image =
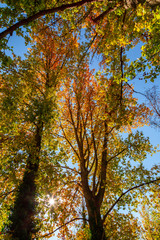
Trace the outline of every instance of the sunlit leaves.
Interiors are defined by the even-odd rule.
[[[142,239],[150,240],[153,239],[158,240],[160,232],[160,218],[159,214],[160,206],[159,201],[160,203],[159,187],[158,183],[157,185],[155,185],[147,195],[145,200],[141,205],[140,216],[141,214],[141,224],[142,228],[141,231],[141,235]]]

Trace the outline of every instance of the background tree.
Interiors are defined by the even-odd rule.
[[[159,184],[156,184],[156,185],[152,187],[141,204],[140,213],[141,219],[140,223],[142,228],[141,231],[142,239],[146,239],[149,240],[154,239],[158,239],[159,237],[160,227],[159,229],[160,224],[159,219],[159,208],[160,210],[159,201],[159,197],[160,199],[159,192]],[[160,125],[159,122],[160,113],[159,106],[159,90],[158,86],[154,86],[153,88],[149,90],[145,93],[145,97],[147,98],[147,102],[150,107],[152,111],[152,116],[150,116],[150,125],[158,129]],[[153,169],[156,169],[159,173],[159,166],[153,166]]]

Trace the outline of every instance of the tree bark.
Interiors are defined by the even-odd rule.
[[[89,201],[86,198],[86,204],[88,212],[89,219],[89,223],[91,234],[91,240],[107,240],[103,226],[103,222],[101,217],[100,210],[99,206],[97,206],[96,201],[93,200]]]
[[[103,226],[103,221],[101,217],[100,211],[101,203],[98,196],[94,195],[93,193],[90,189],[88,183],[88,179],[87,170],[82,167],[82,163],[81,165],[81,176],[82,186],[86,204],[87,209],[89,218],[89,225],[91,233],[91,240],[107,240]]]
[[[39,128],[37,126],[34,143],[32,149],[33,150],[29,155],[27,162],[26,170],[25,171],[22,182],[19,187],[14,205],[10,218],[11,223],[9,227],[9,230],[12,236],[12,240],[31,240],[32,238],[32,234],[36,232],[37,231],[35,225],[34,218],[36,211],[36,186],[35,179],[36,179],[39,166],[39,155],[41,147],[41,141],[42,135],[43,123],[41,123]]]

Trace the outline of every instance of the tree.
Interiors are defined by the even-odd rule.
[[[120,134],[125,130],[131,131],[132,128],[145,124],[149,113],[149,109],[143,105],[138,105],[132,94],[133,93],[128,84],[124,82],[119,83],[114,80],[121,72],[117,66],[119,60],[115,60],[115,67],[111,69],[107,78],[106,74],[99,75],[96,79],[92,72],[90,72],[87,61],[83,61],[80,65],[75,65],[75,69],[72,68],[72,79],[69,75],[60,93],[62,98],[60,102],[61,106],[60,109],[61,113],[60,124],[62,139],[67,150],[72,152],[72,161],[77,163],[81,178],[81,185],[86,205],[90,230],[91,232],[91,239],[117,239],[117,235],[115,235],[112,227],[108,229],[108,221],[110,214],[114,207],[117,207],[113,215],[118,223],[119,214],[118,210],[126,204],[131,205],[135,204],[133,198],[130,194],[130,191],[145,185],[151,181],[147,179],[151,175],[144,167],[142,162],[148,152],[152,152],[153,150],[147,138],[145,138],[141,132],[131,133],[124,140]],[[79,52],[80,50],[77,50],[77,59],[80,59]],[[137,236],[136,232],[133,232],[133,240]],[[111,217],[110,224],[112,225],[114,221]],[[135,165],[132,168],[131,162]],[[134,163],[138,161],[139,165]],[[114,237],[116,238],[112,238],[112,231]]]
[[[4,115],[1,120],[2,126],[2,138],[1,143],[4,150],[2,162],[2,180],[9,185],[10,193],[16,191],[14,202],[14,206],[12,206],[12,212],[9,219],[9,230],[5,227],[13,239],[32,239],[32,235],[38,231],[35,225],[36,204],[37,189],[36,182],[38,178],[38,173],[39,167],[47,142],[51,138],[54,122],[57,114],[56,109],[56,96],[55,92],[58,86],[59,81],[63,76],[66,60],[69,55],[68,47],[70,46],[70,42],[66,45],[63,38],[60,38],[60,27],[58,34],[54,28],[45,28],[44,22],[39,22],[39,26],[45,29],[45,35],[43,31],[33,36],[33,40],[37,40],[35,45],[34,42],[32,48],[24,61],[20,60],[15,57],[12,66],[11,65],[2,71],[1,76],[2,87],[1,88],[2,97],[1,102],[1,109]],[[7,196],[8,194],[4,188],[1,195]],[[12,170],[16,175],[13,180]],[[53,140],[52,146],[56,145]],[[14,189],[13,185],[16,185],[16,189]],[[51,151],[49,156],[52,156]]]
[[[155,187],[152,187],[152,188],[145,200],[146,201],[142,203],[142,206],[140,211],[141,219],[142,230],[141,231],[142,239],[151,240],[153,239],[158,240],[160,235],[160,217],[159,215],[160,211],[159,197],[160,199],[159,190],[159,186],[155,185]]]

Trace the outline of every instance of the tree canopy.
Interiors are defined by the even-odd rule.
[[[0,121],[0,144],[2,151],[0,163],[1,175],[0,205],[1,205],[0,239],[11,239],[24,240],[49,238],[58,230],[58,239],[86,239],[90,240],[123,239],[149,239],[151,229],[154,235],[159,230],[157,226],[157,200],[153,203],[152,208],[147,216],[145,203],[141,211],[143,222],[141,227],[133,213],[143,201],[146,194],[149,199],[157,198],[159,178],[159,165],[153,166],[149,171],[143,163],[148,154],[156,153],[156,149],[142,132],[136,129],[141,126],[148,125],[154,110],[159,118],[159,103],[156,91],[146,93],[151,105],[138,102],[134,95],[134,87],[132,82],[141,72],[143,81],[153,81],[159,76],[160,56],[159,0],[137,1],[133,0],[119,1],[98,0],[66,1],[56,1],[52,0],[44,1],[13,1],[3,0],[0,7],[2,33],[0,35],[1,42],[0,103],[1,116]],[[26,44],[30,42],[30,47],[24,59],[16,55],[8,43],[15,31],[17,35],[25,37]],[[128,58],[128,52],[139,43],[142,45],[140,58],[133,60]],[[91,66],[91,61],[96,58],[98,63],[95,71]],[[147,229],[146,235],[143,230]]]

